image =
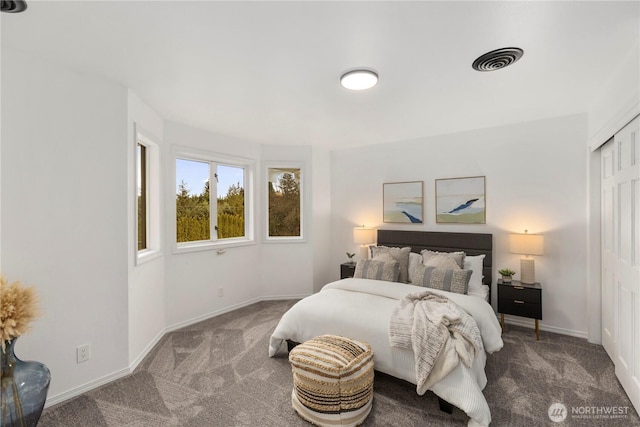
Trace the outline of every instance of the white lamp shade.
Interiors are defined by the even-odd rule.
[[[364,245],[371,244],[375,242],[375,230],[362,227],[358,227],[353,229],[353,239],[355,244]]]
[[[512,253],[528,255],[543,255],[544,239],[543,235],[529,234],[510,234],[510,252]]]

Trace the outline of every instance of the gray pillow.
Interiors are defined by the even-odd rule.
[[[392,258],[398,262],[399,268],[399,277],[398,281],[404,283],[408,283],[408,276],[409,255],[411,251],[410,247],[399,248],[399,247],[371,246],[371,250],[372,258],[374,258],[378,255],[384,253],[388,253]]]
[[[469,281],[472,274],[472,270],[456,269],[445,269],[422,265],[416,268],[413,284],[417,286],[422,286],[430,288],[463,294],[467,294]]]
[[[362,278],[397,282],[399,275],[399,265],[397,261],[388,262],[373,260],[361,260],[357,262],[353,278]]]
[[[443,252],[427,250],[426,249],[421,251],[421,254],[423,258],[423,263],[426,265],[430,258],[438,256],[444,256],[449,257],[455,260],[456,264],[463,269],[464,265],[465,252],[460,251],[458,252]]]

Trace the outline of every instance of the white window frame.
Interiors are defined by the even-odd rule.
[[[266,243],[306,243],[306,238],[305,215],[304,209],[305,205],[305,181],[306,171],[304,162],[278,161],[271,161],[264,164],[264,170],[265,184],[263,188],[263,196],[265,200],[264,207],[265,216],[264,227],[265,227],[263,241]],[[269,168],[284,169],[286,168],[291,169],[296,168],[300,170],[300,236],[269,236],[269,199],[268,195],[269,187]]]
[[[212,152],[193,148],[174,146],[172,150],[172,175],[170,212],[172,225],[173,253],[176,254],[228,248],[255,244],[254,206],[255,170],[255,161],[251,159]],[[210,185],[210,239],[206,240],[177,243],[177,237],[175,192],[176,184],[176,159],[190,160],[209,163]],[[244,210],[245,220],[245,237],[218,239],[215,227],[217,223],[217,184],[215,176],[217,165],[223,165],[244,168],[244,196],[245,206]]]
[[[156,138],[149,132],[136,123],[134,123],[134,139],[133,143],[134,157],[134,213],[135,217],[133,238],[135,251],[135,261],[136,265],[140,265],[151,260],[162,256],[161,227],[161,202],[160,179],[160,149]],[[146,235],[147,245],[146,249],[138,250],[138,179],[137,166],[139,161],[138,150],[137,151],[138,144],[143,145],[146,149],[146,174],[145,178],[146,182]]]

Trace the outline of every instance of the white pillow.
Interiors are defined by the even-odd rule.
[[[409,262],[408,271],[409,283],[413,283],[413,279],[415,276],[416,272],[416,268],[418,268],[421,264],[422,266],[422,260],[423,260],[421,255],[417,253],[411,252],[409,255]]]
[[[471,256],[465,256],[464,261],[464,269],[472,270],[472,274],[469,281],[468,290],[471,291],[477,291],[481,292],[483,284],[482,282],[483,274],[483,261],[486,255],[482,254],[483,255]]]

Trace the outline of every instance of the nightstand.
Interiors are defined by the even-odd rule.
[[[347,263],[342,263],[340,266],[340,278],[342,279],[346,278],[350,278],[354,276],[356,265],[356,263],[350,262],[345,262]]]
[[[501,323],[503,333],[504,331],[504,314],[508,314],[535,319],[535,326],[536,340],[539,340],[539,322],[542,318],[542,297],[541,299],[542,289],[540,283],[529,284],[525,284],[515,280],[509,283],[502,282],[502,279],[498,279],[498,311],[501,316]]]

